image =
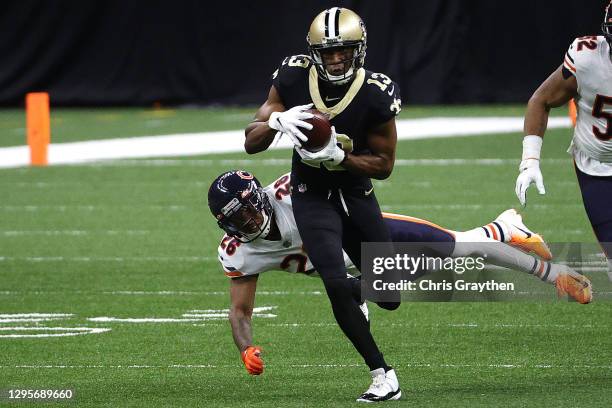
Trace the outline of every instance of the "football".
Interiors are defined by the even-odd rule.
[[[304,120],[313,126],[311,130],[301,129],[304,135],[308,137],[307,141],[303,143],[303,148],[311,152],[315,152],[319,151],[326,146],[330,139],[331,135],[331,125],[329,117],[316,109],[310,109],[310,110],[305,111],[314,115],[311,119]]]

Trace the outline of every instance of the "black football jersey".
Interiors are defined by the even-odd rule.
[[[286,109],[299,105],[313,103],[318,110],[329,115],[331,123],[335,128],[339,140],[347,136],[352,140],[352,153],[358,155],[370,152],[367,142],[368,131],[377,126],[388,121],[399,113],[401,109],[400,87],[386,75],[369,71],[362,68],[358,70],[352,82],[344,86],[327,84],[319,79],[309,56],[299,55],[285,58],[279,68],[273,75],[273,85],[277,90]],[[371,181],[366,177],[351,174],[340,166],[332,167],[325,163],[317,167],[304,163],[294,150],[292,160],[292,174],[298,179],[308,184],[314,184],[325,187],[371,186]]]

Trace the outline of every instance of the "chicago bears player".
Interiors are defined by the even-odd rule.
[[[264,189],[253,175],[245,171],[231,171],[222,174],[212,183],[208,192],[208,205],[219,226],[226,232],[218,248],[219,260],[226,275],[232,278],[230,288],[231,307],[230,320],[233,336],[248,372],[257,375],[263,373],[263,361],[260,355],[260,348],[253,345],[250,318],[253,310],[258,274],[272,270],[279,270],[316,275],[312,262],[303,247],[293,214],[290,192],[290,174],[285,174]],[[391,232],[392,240],[399,242],[430,242],[446,244],[431,247],[442,257],[481,256],[486,252],[488,261],[494,264],[530,273],[545,281],[556,285],[559,292],[568,294],[583,304],[591,300],[589,280],[566,266],[547,262],[522,252],[508,245],[489,245],[493,242],[505,242],[549,260],[551,255],[544,241],[523,224],[520,216],[513,210],[507,210],[494,221],[484,226],[465,232],[451,231],[421,219],[395,214],[384,214],[385,222]],[[360,296],[358,284],[354,295],[357,300]],[[346,267],[352,267],[350,260],[345,256]],[[367,320],[367,307],[363,306],[362,310]]]
[[[355,265],[360,265],[361,242],[386,242],[389,256],[393,254],[391,240],[374,193],[370,178],[385,179],[391,174],[395,162],[396,134],[395,117],[401,109],[400,87],[385,75],[364,70],[367,41],[365,25],[357,14],[346,8],[333,7],[318,14],[313,21],[307,35],[309,55],[298,55],[285,58],[273,77],[267,100],[257,111],[255,119],[246,129],[245,149],[249,154],[266,150],[273,141],[277,132],[287,135],[295,145],[292,161],[291,180],[294,218],[310,260],[322,278],[336,321],[370,368],[373,385],[357,400],[365,402],[400,399],[401,395],[395,371],[388,365],[369,331],[369,326],[352,294],[352,280],[347,278],[343,249]],[[305,111],[313,105],[320,111],[328,115],[334,128],[328,145],[314,154],[301,148],[306,137],[299,128],[309,129],[311,125],[305,122],[311,115]],[[389,309],[399,308],[399,301],[378,304]]]
[[[573,138],[568,152],[572,154],[586,212],[591,223],[596,236],[608,258],[608,274],[612,280],[612,207],[609,203],[612,196],[612,1],[606,8],[604,21],[602,25],[603,35],[579,37],[573,41],[564,57],[563,64],[548,77],[535,92],[529,101],[525,118],[522,160],[519,167],[520,173],[516,182],[516,193],[523,206],[526,202],[526,191],[530,184],[535,183],[540,194],[544,194],[545,190],[539,165],[540,153],[550,109],[561,106],[574,98],[577,105],[577,118]]]

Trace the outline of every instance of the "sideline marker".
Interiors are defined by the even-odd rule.
[[[26,94],[26,118],[27,140],[30,150],[30,165],[35,166],[46,166],[48,163],[48,146],[50,142],[50,119],[49,94],[45,92],[37,92]]]
[[[577,114],[577,109],[576,104],[574,99],[571,99],[568,104],[568,113],[574,127],[576,126]]]

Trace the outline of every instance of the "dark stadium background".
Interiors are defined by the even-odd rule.
[[[605,0],[573,1],[546,0],[494,1],[486,0],[306,1],[146,1],[140,0],[76,1],[20,0],[3,2],[0,16],[0,106],[21,106],[26,92],[43,90],[50,92],[54,106],[170,105],[255,104],[263,101],[270,84],[269,77],[284,56],[307,52],[305,38],[310,21],[322,9],[336,5],[352,8],[365,20],[369,34],[366,67],[387,73],[401,85],[403,101],[410,104],[523,103],[546,75],[562,62],[563,53],[575,36],[599,33]]]

